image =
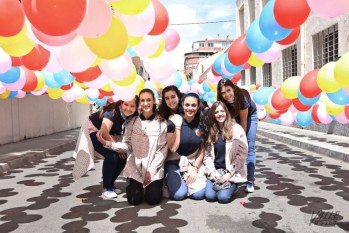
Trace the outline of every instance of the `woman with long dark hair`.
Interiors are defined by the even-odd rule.
[[[179,90],[176,86],[172,85],[165,87],[162,91],[162,97],[158,112],[160,117],[165,120],[168,120],[171,115],[176,114],[181,114],[182,112],[182,108],[180,102],[181,98],[181,94]]]

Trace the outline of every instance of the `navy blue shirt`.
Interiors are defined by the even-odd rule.
[[[214,164],[216,169],[221,169],[219,168],[226,169],[225,157],[226,151],[226,144],[222,137],[222,135],[220,132],[218,135],[217,141],[218,142],[214,143],[214,149],[215,157]]]
[[[257,113],[257,109],[256,105],[252,99],[250,104],[245,96],[244,98],[240,100],[240,104],[241,110],[247,109],[248,107],[248,115],[247,117],[248,119],[251,118],[252,115],[256,115]],[[229,110],[230,111],[233,119],[235,114],[235,119],[237,123],[240,123],[241,121],[239,114],[240,113],[235,113],[233,107],[233,103],[229,104],[228,102],[227,106]]]
[[[119,107],[115,112],[113,110],[109,111],[105,111],[103,114],[103,118],[101,118],[99,117],[100,111],[91,114],[89,118],[93,124],[97,129],[100,129],[102,124],[103,119],[104,117],[112,121],[113,123],[113,125],[109,133],[111,135],[122,135],[123,133],[123,124],[125,123],[125,119],[123,117],[120,112],[120,111]]]
[[[202,142],[201,137],[197,135],[197,131],[198,133],[200,129],[200,123],[199,119],[195,118],[189,124],[183,117],[182,127],[181,125],[180,143],[178,148],[176,152],[180,155],[188,156],[189,155],[195,152],[201,146]],[[175,126],[173,122],[169,120],[167,128],[167,132],[172,133],[176,132],[175,131]]]

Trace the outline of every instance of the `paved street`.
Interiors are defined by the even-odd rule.
[[[144,204],[134,207],[128,205],[125,196],[125,188],[123,179],[118,180],[117,186],[122,189],[123,193],[113,200],[103,200],[100,195],[101,189],[101,162],[97,162],[95,168],[77,182],[73,181],[71,174],[74,162],[71,151],[49,156],[39,162],[14,170],[10,175],[0,176],[0,232],[53,232],[193,232],[327,232],[349,232],[349,164],[283,144],[264,137],[258,137],[257,148],[256,191],[251,194],[245,194],[242,186],[238,191],[234,200],[229,204],[208,203],[204,201],[187,200],[180,202],[171,201],[165,198],[159,206],[151,206]]]

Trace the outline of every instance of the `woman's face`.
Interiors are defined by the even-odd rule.
[[[123,102],[120,107],[121,112],[127,117],[128,117],[134,114],[137,109],[136,103],[135,99],[132,100]]]
[[[185,116],[190,117],[194,117],[197,112],[199,108],[198,101],[198,99],[194,97],[190,97],[190,96],[185,98],[183,104],[183,108]]]
[[[219,123],[217,124],[223,123],[224,123],[224,122],[226,119],[226,113],[224,109],[220,104],[215,110],[214,114],[215,120]]]
[[[178,109],[179,100],[177,95],[175,91],[171,90],[164,93],[164,97],[166,105],[172,110],[175,111]]]
[[[143,113],[153,113],[153,107],[155,103],[155,99],[153,98],[152,94],[151,94],[147,92],[143,92],[140,96],[140,108]]]
[[[221,90],[221,94],[223,98],[227,103],[231,103],[234,102],[234,91],[232,87],[228,86],[223,86]]]

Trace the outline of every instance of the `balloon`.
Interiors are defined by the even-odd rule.
[[[154,54],[158,49],[160,44],[163,39],[161,36],[150,36],[146,35],[148,36],[144,36],[143,40],[140,43],[133,47],[134,51],[141,56],[150,56]]]
[[[154,8],[155,14],[155,21],[154,25],[152,29],[148,34],[151,35],[158,35],[164,32],[166,29],[169,23],[169,17],[166,9],[163,5],[159,0],[151,0],[152,4]]]
[[[98,89],[104,86],[108,83],[109,83],[110,79],[105,75],[103,73],[95,79],[91,81],[87,82],[85,81],[86,86],[91,88]]]
[[[21,4],[19,1],[7,0],[0,0],[0,7],[1,5],[0,12],[0,36],[10,37],[15,35],[19,33],[22,29],[24,25],[25,21],[24,12]]]
[[[224,57],[222,63],[222,70],[223,72],[223,68],[224,66],[225,70],[229,72],[227,75],[234,76],[232,75],[241,71],[243,67],[242,65],[240,66],[236,66],[230,63],[229,59],[228,58],[228,54],[226,53],[224,53]]]
[[[319,104],[315,104],[312,109],[311,112],[312,118],[315,123],[320,124],[321,124],[321,122],[318,117],[317,115],[318,107],[319,109]]]
[[[319,95],[312,98],[310,98],[304,97],[300,91],[299,89],[298,92],[298,98],[301,103],[305,105],[312,105],[316,103],[320,99],[321,95],[319,93]]]
[[[114,83],[118,85],[119,86],[128,86],[132,84],[133,84],[136,79],[137,74],[135,66],[133,64],[132,69],[132,70],[128,77],[125,78],[121,80],[114,80]]]
[[[298,97],[298,92],[300,84],[302,77],[300,76],[292,76],[294,77],[290,77],[284,81],[281,85],[281,91],[283,96],[288,99],[294,99]]]
[[[334,103],[329,99],[327,99],[326,104],[326,109],[328,113],[329,114],[335,116],[336,116],[343,112],[345,106],[336,104]]]
[[[271,95],[274,90],[274,88],[272,87],[261,87],[255,92],[253,96],[253,100],[256,104],[260,105],[264,105],[268,104],[268,100],[270,95]]]
[[[54,78],[56,81],[57,82],[61,85],[67,85],[73,82],[74,81],[74,77],[67,71],[66,70],[62,70],[62,71],[53,74]]]
[[[8,44],[4,44],[2,47],[5,52],[12,56],[19,57],[23,56],[27,54],[34,48],[35,44],[29,37],[25,35],[12,43]]]
[[[281,120],[279,119],[272,119],[272,123],[277,124],[281,124]]]
[[[241,79],[242,75],[240,71],[239,73],[236,73],[231,80],[233,83],[238,83]]]
[[[8,70],[8,71],[4,73],[0,73],[0,81],[4,83],[10,84],[15,82],[19,79],[20,75],[20,71],[19,67],[12,67],[12,68]]]
[[[39,30],[32,26],[31,28],[34,35],[38,40],[47,45],[52,46],[61,46],[66,44],[73,40],[77,35],[78,34],[74,31],[71,32],[67,34],[60,36],[56,36],[48,35],[44,33],[39,31]]]
[[[215,73],[219,75],[216,76],[222,75],[220,74],[223,74],[222,67],[221,65],[225,56],[224,52],[223,54],[220,54],[215,60],[212,66],[212,71],[213,69]]]
[[[163,52],[165,48],[165,42],[163,38],[161,37],[160,36],[159,44],[157,50],[150,56],[147,57],[150,58],[155,58],[160,56]]]
[[[75,31],[79,34],[85,37],[98,37],[105,33],[108,29],[110,26],[112,19],[112,12],[109,5],[103,0],[89,0],[87,8],[86,14],[81,23],[77,28]]]
[[[275,0],[269,0],[262,10],[260,17],[259,24],[260,30],[265,37],[270,40],[274,41],[281,40],[287,37],[291,32],[291,31],[292,30],[281,27],[276,21],[274,15],[274,10]]]
[[[127,31],[121,20],[114,16],[113,15],[111,25],[107,32],[100,36],[96,38],[84,38],[85,42],[92,52],[96,55],[101,58],[108,59],[114,59],[121,56],[126,51],[127,45],[127,41],[128,37],[127,35]]]
[[[259,67],[261,66],[265,63],[259,59],[255,54],[256,53],[252,53],[250,57],[247,62],[248,62],[248,64],[252,65],[250,66]]]
[[[178,32],[177,31],[173,29],[168,29],[168,28],[164,31],[163,35],[165,42],[165,48],[167,52],[169,52],[175,49],[178,45],[180,41],[180,37]]]
[[[279,111],[285,110],[289,108],[291,106],[292,102],[292,100],[285,98],[282,93],[281,88],[277,88],[273,94],[272,94],[270,103],[272,107]]]
[[[95,67],[91,67],[81,72],[75,73],[71,73],[75,78],[76,81],[80,82],[91,81],[96,79],[102,72],[99,66],[93,66]]]
[[[349,88],[349,65],[348,67],[349,61],[349,52],[346,52],[336,63],[334,69],[334,77],[337,83],[338,82],[342,87],[346,87]]]
[[[111,79],[116,80],[121,80],[129,76],[132,71],[132,59],[128,52],[126,52],[121,56],[115,59],[109,60],[103,60],[100,64],[99,66],[102,72]]]
[[[323,18],[334,18],[342,15],[348,11],[349,11],[349,2],[346,0],[321,0],[323,1],[315,0],[307,0],[307,2],[311,10],[317,15]]]
[[[282,27],[290,29],[292,29],[299,26],[305,22],[308,17],[310,13],[310,9],[306,1],[307,0],[275,0],[274,10],[274,14],[276,22]]]
[[[298,112],[296,115],[296,119],[298,124],[302,127],[304,128],[310,125],[313,121],[311,112],[310,110],[308,111],[302,112]]]
[[[0,74],[7,72],[12,66],[12,61],[10,56],[1,49],[1,46],[0,48]]]
[[[246,36],[244,33],[243,35],[236,39],[231,45],[228,50],[228,58],[231,64],[238,66],[243,65],[245,64],[251,55],[251,51],[248,47],[246,43]]]
[[[272,47],[271,45],[270,49],[263,53],[255,53],[255,56],[260,60],[266,63],[270,63],[273,62],[279,58],[281,54],[281,46],[278,44],[274,42],[273,41]]]
[[[17,81],[10,83],[8,83],[2,82],[2,85],[8,90],[12,91],[16,91],[20,90],[24,87],[26,80],[25,74],[23,69],[19,68],[20,70],[20,75]]]
[[[132,47],[138,44],[143,40],[143,36],[139,36],[139,37],[128,35],[128,46],[131,46]],[[127,47],[128,52],[131,54],[129,51],[129,49],[133,49],[129,47],[128,49]],[[126,26],[127,30],[129,30],[129,29],[127,25]],[[129,31],[127,32],[130,33]]]
[[[20,58],[23,65],[27,68],[31,70],[41,70],[48,64],[50,57],[50,52],[40,45],[35,45],[33,49],[26,55]]]
[[[338,105],[348,105],[349,103],[349,94],[347,94],[343,88],[342,88],[338,90],[338,91],[330,93],[326,93],[329,99],[334,103]]]
[[[281,125],[288,126],[292,125],[295,119],[293,114],[292,112],[288,110],[287,112],[281,115],[279,119],[280,119],[281,123],[280,121]]]
[[[40,72],[42,73],[45,79],[44,78],[45,82],[45,85],[49,88],[60,88],[61,86],[62,85],[58,83],[55,79],[53,74],[49,72],[45,71]]]
[[[303,112],[307,111],[311,109],[312,105],[305,105],[297,98],[292,100],[293,105],[295,108],[297,110],[301,112]]]
[[[40,0],[22,0],[22,4],[25,13],[31,24],[37,29],[45,34],[55,36],[60,36],[68,34],[75,30],[81,23],[85,15],[87,6],[86,5],[86,0],[73,0],[75,1],[67,0],[54,1]]]
[[[38,85],[38,79],[35,74],[34,71],[29,70],[25,68],[24,67],[24,71],[26,79],[25,84],[22,89],[23,91],[28,92],[34,91]]]
[[[10,56],[11,58],[12,66],[21,66],[22,64],[20,58],[21,57],[16,57]]]
[[[150,2],[150,0],[118,0],[120,1],[112,2],[110,4],[114,9],[123,14],[130,15],[136,15],[140,13],[146,9]]]
[[[259,26],[259,18],[258,18],[252,22],[248,29],[246,33],[246,43],[249,49],[253,52],[258,53],[262,53],[268,50],[272,45],[273,41],[266,38],[262,33]]]
[[[279,118],[281,115],[280,113],[270,113],[269,116],[270,118],[275,119]]]
[[[345,112],[343,111],[342,113],[336,116],[335,117],[336,121],[342,124],[348,124],[349,122],[349,118],[347,118]]]
[[[317,96],[322,92],[317,83],[317,76],[319,69],[317,69],[307,73],[302,79],[299,85],[299,89],[301,93],[304,97],[311,98],[313,98]]]
[[[295,28],[294,28],[290,34],[285,38],[281,40],[275,42],[281,45],[288,45],[296,41],[297,40],[300,33],[300,26],[299,26]]]
[[[338,91],[341,87],[340,83],[337,82],[334,76],[334,71],[336,63],[337,62],[329,62],[320,69],[317,75],[317,83],[319,87],[322,91],[327,92],[329,93]]]
[[[332,120],[332,119],[327,112],[326,108],[326,104],[324,103],[320,103],[318,104],[317,113],[317,117],[322,124],[328,124],[333,121]]]

